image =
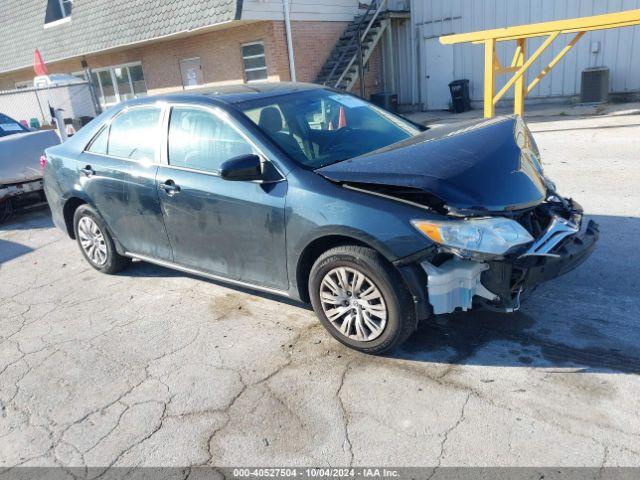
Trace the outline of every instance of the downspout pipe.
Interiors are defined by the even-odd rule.
[[[285,24],[285,28],[287,44],[289,64],[290,76],[292,83],[297,81],[294,52],[292,42],[291,24],[290,17],[290,9],[289,0],[282,0],[284,13]]]

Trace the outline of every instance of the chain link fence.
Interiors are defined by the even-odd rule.
[[[30,126],[34,118],[42,126],[52,124],[52,116],[49,108],[61,109],[63,118],[67,119],[78,120],[82,117],[95,117],[97,113],[88,82],[83,82],[59,86],[53,86],[41,89],[31,88],[4,91],[0,91],[0,112],[5,114],[21,122],[25,121]]]

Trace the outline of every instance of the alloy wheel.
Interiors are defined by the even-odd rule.
[[[387,320],[387,308],[382,294],[373,281],[362,272],[350,267],[337,267],[328,272],[324,277],[320,286],[320,300],[323,311],[333,327],[342,335],[350,339],[360,341],[373,341],[383,333]]]
[[[78,223],[78,234],[81,246],[90,261],[97,266],[103,266],[107,261],[108,253],[104,235],[95,221],[88,216],[83,216]]]

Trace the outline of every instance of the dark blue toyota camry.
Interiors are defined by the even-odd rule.
[[[46,150],[45,189],[55,224],[76,240],[85,259],[98,271],[115,274],[135,259],[311,303],[321,322],[338,341],[367,353],[382,353],[400,345],[415,329],[418,322],[432,315],[481,308],[511,313],[519,308],[521,294],[576,267],[590,255],[599,236],[596,223],[584,220],[580,205],[558,194],[554,185],[543,173],[535,141],[520,117],[507,117],[428,130],[354,96],[315,85],[281,83],[244,85],[146,98],[118,104],[87,125],[67,143]]]

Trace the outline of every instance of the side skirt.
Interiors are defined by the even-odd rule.
[[[250,283],[244,282],[226,277],[212,274],[202,271],[182,266],[171,262],[129,252],[124,253],[128,257],[161,266],[197,276],[203,277],[214,280],[233,285],[289,298],[290,294],[284,290],[276,289]]]

